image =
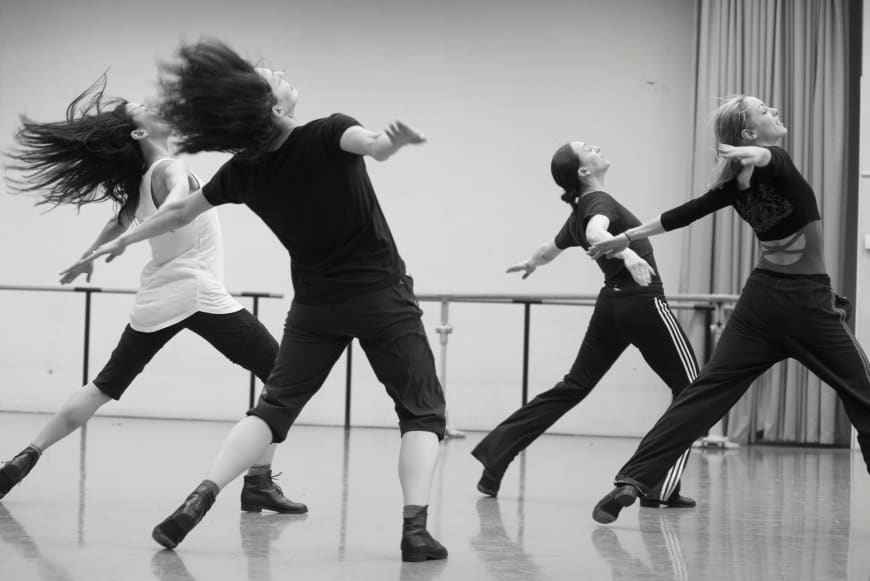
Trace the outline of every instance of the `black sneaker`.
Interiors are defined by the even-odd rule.
[[[642,507],[657,508],[688,508],[695,507],[696,503],[694,499],[680,495],[679,492],[675,492],[666,500],[647,498],[640,499],[640,504]]]
[[[178,509],[153,529],[152,538],[158,543],[168,549],[174,549],[201,520],[214,503],[216,494],[216,485],[210,482],[203,482],[192,492]]]
[[[40,456],[39,452],[29,446],[23,450],[0,468],[0,500],[30,472]]]
[[[616,487],[597,503],[593,511],[593,519],[597,522],[604,524],[608,524],[614,522],[617,518],[622,508],[629,506],[634,503],[639,494],[638,490],[633,486],[628,484],[621,484]]]
[[[477,484],[477,490],[483,494],[492,497],[497,497],[501,482],[501,476],[498,475],[485,468]]]

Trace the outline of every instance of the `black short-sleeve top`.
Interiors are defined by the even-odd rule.
[[[290,253],[294,300],[304,304],[322,304],[339,302],[358,295],[388,287],[405,274],[405,268],[368,176],[363,157],[340,149],[340,139],[348,128],[360,124],[345,114],[334,114],[296,127],[278,150],[255,156],[234,155],[203,188],[204,197],[212,204],[244,203],[260,217]]]
[[[660,219],[665,230],[671,230],[685,226],[704,216],[729,205],[733,206],[743,220],[750,225],[758,239],[762,241],[778,240],[793,234],[811,222],[820,218],[816,197],[811,187],[796,168],[787,152],[779,146],[770,146],[771,159],[768,165],[754,168],[748,189],[739,189],[736,178],[727,182],[720,188],[711,190],[700,196],[663,213]]]
[[[640,221],[625,207],[604,191],[592,191],[580,196],[573,211],[555,238],[555,245],[561,249],[577,246],[587,250],[590,246],[585,234],[587,223],[595,215],[603,215],[609,219],[608,232],[615,236],[630,228],[640,225]],[[605,277],[605,285],[623,288],[639,286],[634,280],[621,259],[603,257],[596,260]],[[651,286],[661,286],[652,246],[648,239],[631,240],[629,248],[648,262],[655,272],[652,278]]]

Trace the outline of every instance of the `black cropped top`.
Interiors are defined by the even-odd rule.
[[[661,225],[668,231],[683,227],[700,218],[731,204],[738,213],[752,228],[759,240],[766,241],[781,239],[793,234],[811,222],[821,219],[814,191],[795,167],[788,153],[780,147],[770,146],[771,160],[766,166],[755,168],[750,180],[750,188],[739,190],[736,178],[729,181],[720,188],[711,190],[700,196],[663,213],[661,217]]]

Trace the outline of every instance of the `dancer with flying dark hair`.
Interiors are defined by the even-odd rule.
[[[471,453],[485,467],[476,488],[484,494],[496,497],[504,474],[512,460],[568,411],[586,397],[629,345],[635,345],[652,368],[672,391],[674,397],[698,375],[697,362],[692,347],[668,305],[656,265],[652,246],[647,240],[639,240],[621,253],[597,261],[605,279],[578,354],[569,372],[553,388],[538,395],[507,418],[478,443]],[[611,162],[600,155],[600,148],[577,140],[559,147],[551,159],[551,173],[556,183],[563,189],[562,200],[571,206],[572,212],[554,239],[541,245],[529,259],[509,268],[506,272],[523,272],[524,280],[540,266],[551,262],[565,249],[579,246],[587,250],[592,243],[610,238],[640,223],[634,215],[607,192],[603,183]],[[687,448],[644,501],[644,505],[654,507],[693,507],[696,502],[680,495],[680,481],[689,453]]]
[[[445,431],[445,400],[411,283],[366,171],[365,156],[384,161],[406,145],[423,143],[423,135],[399,121],[380,133],[366,130],[354,118],[338,113],[302,124],[294,115],[299,93],[277,71],[252,65],[221,42],[208,40],[180,47],[176,61],[162,65],[163,116],[178,130],[180,150],[187,152],[214,150],[235,154],[201,190],[180,201],[167,205],[149,223],[99,248],[94,255],[118,255],[126,245],[175,228],[216,205],[243,202],[263,220],[290,253],[294,294],[275,366],[255,407],[233,428],[206,477],[177,510],[154,528],[153,538],[164,547],[174,548],[204,516],[218,493],[273,442],[282,442],[306,402],[315,394],[350,341],[356,337],[395,406],[400,430],[399,476],[404,502],[400,551],[405,562],[446,558],[447,550],[427,532],[427,508],[441,440]]]
[[[614,522],[621,510],[643,496],[688,445],[708,431],[743,395],[753,381],[774,364],[791,356],[836,390],[855,429],[864,459],[870,470],[870,369],[865,353],[847,324],[849,302],[833,293],[824,260],[822,224],[814,192],[795,166],[788,152],[779,145],[787,132],[776,110],[754,96],[737,95],[726,100],[715,113],[714,124],[719,159],[710,191],[620,235],[593,245],[588,254],[596,259],[622,250],[630,243],[685,226],[702,217],[730,205],[751,226],[759,242],[759,257],[709,361],[696,379],[675,400],[640,443],[639,448],[617,474],[614,487],[593,509],[593,518],[600,523]]]
[[[222,236],[216,212],[208,212],[186,226],[151,240],[152,259],[144,268],[128,324],[104,368],[93,381],[71,395],[25,449],[0,468],[0,499],[27,475],[45,450],[83,425],[106,402],[119,399],[155,354],[174,336],[185,328],[201,336],[230,360],[266,381],[277,353],[277,342],[260,322],[232,298],[224,286]],[[8,179],[14,191],[38,193],[38,204],[78,206],[112,200],[118,208],[86,253],[126,232],[134,222],[145,223],[164,204],[183,199],[200,183],[181,160],[173,157],[169,148],[170,127],[150,108],[121,99],[105,98],[106,75],[70,103],[64,121],[41,123],[25,118],[16,136],[19,149],[9,154],[12,169],[21,176]],[[308,507],[285,498],[270,472],[275,446],[264,449],[247,474],[240,498],[243,511],[273,510],[284,513],[305,513]],[[60,282],[69,283],[81,274],[92,275],[92,262],[83,262],[64,272]]]

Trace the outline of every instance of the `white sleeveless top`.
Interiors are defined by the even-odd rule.
[[[141,332],[154,332],[181,321],[198,311],[215,314],[233,313],[244,308],[229,294],[224,285],[222,235],[216,209],[211,209],[199,215],[192,223],[173,231],[150,239],[152,258],[143,269],[130,318],[130,327]],[[154,162],[142,177],[139,190],[139,203],[135,213],[137,222],[143,222],[157,212],[151,186],[153,170],[159,165],[172,159],[164,158]],[[199,178],[190,173],[191,191],[201,187]]]

